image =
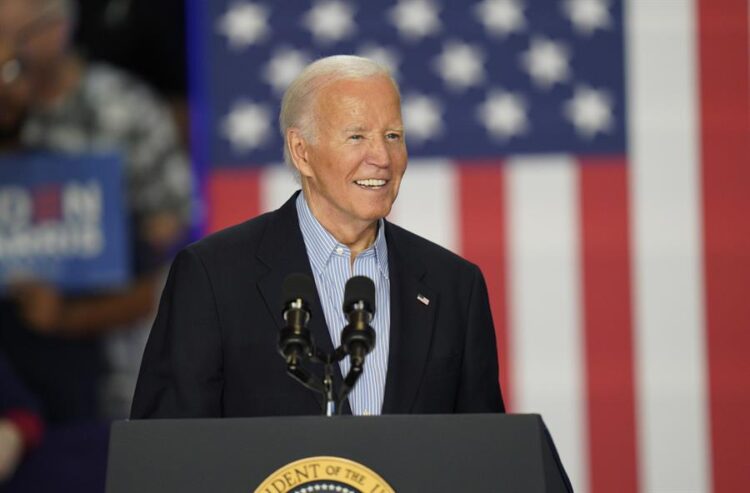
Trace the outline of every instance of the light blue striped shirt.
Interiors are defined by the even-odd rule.
[[[327,324],[334,348],[341,344],[341,331],[348,324],[342,309],[346,281],[352,276],[363,275],[373,280],[376,290],[376,309],[372,325],[376,334],[375,348],[366,359],[363,373],[349,396],[349,401],[354,415],[376,415],[381,413],[386,379],[389,348],[390,311],[388,257],[383,221],[379,222],[375,243],[357,256],[352,267],[350,260],[351,252],[347,246],[337,241],[314,217],[304,198],[304,194],[300,193],[296,201],[300,226]],[[348,357],[339,363],[342,375],[346,376],[350,366]]]

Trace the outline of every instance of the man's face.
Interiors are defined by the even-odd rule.
[[[365,227],[388,215],[397,196],[401,180],[407,164],[407,152],[405,144],[399,97],[391,81],[385,77],[379,76],[367,79],[343,80],[332,83],[321,90],[313,106],[315,134],[311,142],[306,143],[306,160],[298,165],[311,208],[322,223],[339,227]]]
[[[68,35],[69,23],[61,17],[58,11],[50,9],[51,4],[32,0],[0,0],[0,42],[6,43],[11,49],[15,57],[22,61],[23,68],[29,77],[43,77],[49,68],[54,65],[64,57],[68,47]]]

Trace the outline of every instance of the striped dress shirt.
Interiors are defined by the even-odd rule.
[[[350,277],[360,275],[369,277],[375,284],[376,300],[376,310],[371,324],[376,334],[375,347],[366,360],[363,373],[349,396],[350,406],[354,415],[376,415],[381,413],[386,379],[389,348],[390,308],[390,291],[387,246],[384,233],[383,220],[379,222],[375,243],[357,256],[352,267],[350,260],[351,252],[347,246],[337,241],[314,217],[304,198],[304,193],[299,193],[296,203],[300,226],[327,324],[334,348],[341,344],[341,331],[348,323],[342,309],[345,284]],[[350,366],[349,357],[339,362],[342,375],[346,375]]]

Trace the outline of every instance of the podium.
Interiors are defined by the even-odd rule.
[[[516,492],[531,493],[573,491],[540,415],[478,415],[396,415],[374,416],[239,418],[125,421],[112,425],[107,478],[107,493],[152,493],[234,492],[253,493],[360,492],[365,493]]]

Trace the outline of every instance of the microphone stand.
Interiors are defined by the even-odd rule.
[[[337,412],[337,406],[334,398],[333,381],[333,363],[330,359],[324,363],[324,378],[323,383],[325,391],[325,399],[324,412],[327,417],[333,417]]]
[[[332,355],[317,351],[311,356],[310,361],[323,364],[324,376],[322,382],[308,371],[300,367],[293,361],[287,362],[287,374],[308,389],[324,396],[323,414],[330,417],[341,413],[341,407],[361,375],[363,371],[363,362],[358,364],[352,362],[351,366],[337,395],[335,391],[333,379],[334,371],[334,365],[344,359],[347,355],[342,346],[339,346]]]

